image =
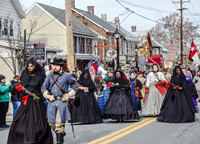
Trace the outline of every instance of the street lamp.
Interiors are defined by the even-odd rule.
[[[116,40],[117,44],[117,70],[119,67],[119,43],[120,33],[118,29],[118,27],[116,27],[116,29],[114,33],[114,36]]]
[[[136,44],[135,49],[136,55],[135,59],[136,63],[136,67],[138,70],[139,72],[138,63],[138,48]]]

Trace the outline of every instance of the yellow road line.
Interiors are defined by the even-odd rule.
[[[116,136],[109,139],[103,142],[99,143],[100,144],[107,144],[116,140],[129,134],[147,125],[155,121],[157,118],[153,118],[153,119],[144,123],[129,130]]]
[[[147,118],[143,120],[133,124],[124,128],[112,133],[100,138],[95,140],[88,143],[86,144],[95,144],[102,141],[107,139],[120,133],[132,128],[133,127],[138,125],[149,120],[153,118],[154,117],[151,117]]]

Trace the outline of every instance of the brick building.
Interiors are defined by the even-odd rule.
[[[75,7],[75,1],[76,0],[72,1],[72,14],[79,20],[87,26],[104,37],[106,38],[103,43],[105,44],[103,45],[108,47],[105,49],[104,50],[104,58],[106,55],[106,51],[112,48],[108,46],[116,46],[116,41],[113,33],[116,29],[116,26],[117,24],[121,33],[121,36],[119,40],[119,45],[123,47],[121,48],[120,49],[120,54],[126,55],[127,54],[132,54],[132,53],[134,50],[134,44],[138,42],[139,41],[127,31],[120,26],[119,25],[119,18],[117,18],[115,19],[115,23],[111,23],[107,21],[107,15],[102,13],[101,18],[100,18],[94,14],[94,6],[89,6],[87,7],[88,11],[86,11],[79,9]],[[100,42],[97,42],[97,45],[100,45]]]

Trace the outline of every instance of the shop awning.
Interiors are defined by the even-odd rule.
[[[152,55],[150,59],[149,57],[148,60],[147,65],[152,65],[153,63],[157,63],[158,65],[162,65],[163,61],[163,56],[160,54],[156,55]]]
[[[94,56],[93,58],[90,54],[81,54],[77,53],[76,56],[77,60],[90,60],[92,57],[94,60]],[[67,53],[59,53],[58,55],[57,53],[57,58],[67,59],[66,58]],[[95,59],[98,59],[100,57],[95,57]]]

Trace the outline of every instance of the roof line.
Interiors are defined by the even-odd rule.
[[[71,8],[71,9],[82,16],[86,17],[85,18],[93,23],[106,31],[106,32],[110,32],[110,31],[101,26],[90,19],[84,15],[77,11],[73,8]]]
[[[18,14],[21,19],[24,18],[25,18],[25,13],[20,2],[17,0],[11,0],[11,2],[15,8]],[[16,4],[16,5],[15,6],[15,4]]]
[[[48,15],[58,23],[64,28],[66,29],[66,26],[65,26],[59,21],[48,12],[43,8],[36,2],[36,3],[32,5],[30,9],[28,10],[26,14],[29,12],[30,12],[31,8],[32,10],[34,6],[37,6],[41,9]]]
[[[64,28],[66,29],[66,26],[62,24],[59,20],[56,20],[58,19],[54,17],[47,11],[42,7],[41,7],[39,3],[35,2],[29,9],[26,13],[26,14],[30,12],[33,8],[33,7],[37,6],[41,9],[48,15],[58,23]],[[72,32],[74,33],[81,34],[95,37],[95,35],[85,34],[87,33],[82,33],[75,31]]]

